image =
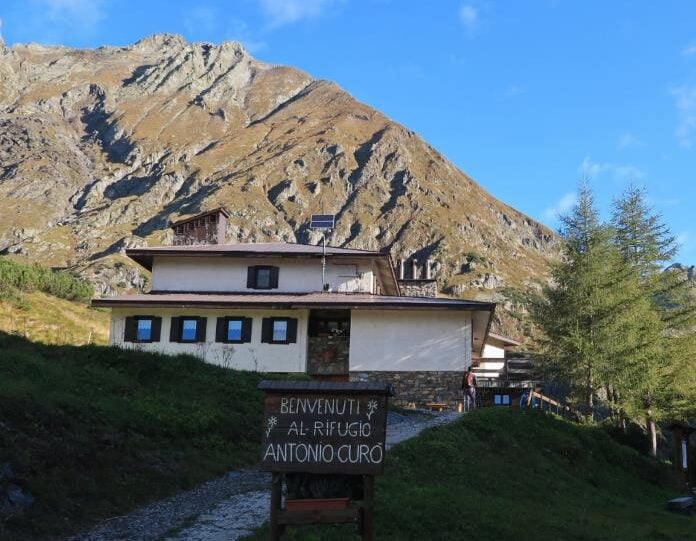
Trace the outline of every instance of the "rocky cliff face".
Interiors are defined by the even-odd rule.
[[[547,259],[558,256],[557,238],[548,228],[495,199],[417,135],[356,100],[331,82],[315,80],[299,70],[257,62],[236,41],[219,44],[187,43],[178,36],[156,35],[129,46],[81,50],[33,45],[0,46],[0,199],[3,203],[3,218],[0,222],[0,251],[19,254],[56,266],[72,266],[94,281],[101,292],[143,285],[146,278],[121,255],[126,247],[169,242],[168,221],[221,205],[231,210],[227,242],[266,241],[318,242],[318,237],[307,227],[311,213],[337,213],[337,227],[329,241],[335,245],[369,249],[388,248],[395,259],[415,255],[419,260],[432,257],[442,292],[472,298],[477,292],[527,285],[544,279]]]

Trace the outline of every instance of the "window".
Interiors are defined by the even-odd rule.
[[[297,334],[297,319],[293,318],[264,318],[262,322],[262,342],[273,344],[287,344],[296,342]]]
[[[196,332],[198,320],[196,319],[182,319],[182,328],[180,337],[182,341],[195,341],[196,337]]]
[[[136,339],[139,341],[150,341],[152,337],[152,319],[139,319],[137,322]]]
[[[194,316],[171,317],[170,330],[170,342],[206,342],[206,330],[207,318]]]
[[[242,335],[242,326],[243,322],[240,320],[229,320],[227,323],[227,341],[241,341]]]
[[[502,394],[495,394],[494,397],[494,405],[498,406],[499,405],[510,405],[510,395],[506,394],[500,395]]]
[[[274,289],[278,288],[278,284],[279,268],[272,266],[248,266],[247,288],[258,289]]]
[[[216,342],[231,343],[245,343],[251,341],[252,318],[240,317],[221,317],[217,319],[216,338]]]
[[[285,320],[277,320],[273,321],[272,334],[272,342],[285,342],[287,339],[287,332],[288,322]]]
[[[141,343],[156,342],[160,341],[161,318],[153,316],[130,316],[125,318],[124,342],[139,342]]]

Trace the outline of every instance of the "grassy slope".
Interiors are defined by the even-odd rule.
[[[262,374],[236,372],[209,365],[190,357],[168,357],[96,346],[43,346],[0,332],[0,464],[10,462],[18,483],[37,497],[35,504],[27,515],[0,526],[0,539],[41,538],[49,534],[66,533],[101,518],[117,515],[148,501],[194,485],[233,467],[253,463],[258,457],[259,428],[261,424],[261,395],[255,388]]]
[[[668,540],[696,539],[696,519],[674,515],[664,511],[665,500],[675,495],[670,472],[665,466],[616,443],[599,429],[575,425],[532,411],[489,409],[477,411],[451,426],[433,429],[418,438],[398,446],[387,458],[386,474],[377,483],[376,540],[508,540]],[[289,530],[287,539],[322,540],[358,539],[354,526],[325,526]],[[252,538],[264,539],[265,531]]]
[[[0,296],[0,331],[17,334],[28,337],[33,341],[54,344],[86,344],[91,337],[92,343],[104,344],[108,341],[109,316],[108,312],[93,309],[82,303],[62,299],[40,292],[24,292],[16,291],[12,295]]]

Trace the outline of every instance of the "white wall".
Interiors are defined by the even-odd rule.
[[[480,361],[476,368],[482,370],[493,370],[498,371],[503,369],[505,365],[505,361]]]
[[[496,358],[505,359],[505,351],[503,347],[499,347],[489,343],[485,343],[481,358],[488,359],[498,359]]]
[[[351,318],[350,354],[350,371],[438,371],[463,370],[471,364],[471,313],[458,311],[373,310],[357,311],[353,310]]]
[[[154,256],[152,273],[152,289],[159,291],[193,291],[305,292],[322,291],[322,272],[320,259],[260,258],[239,259],[235,258],[177,257]],[[333,260],[327,257],[326,280],[336,292],[373,292],[373,270],[369,261],[357,260],[353,263],[347,263],[345,259]],[[279,267],[279,289],[267,290],[247,289],[247,268],[254,265],[271,265]]]
[[[307,334],[308,310],[232,310],[143,308],[137,309],[113,308],[112,313],[110,339],[110,343],[124,348],[171,354],[187,353],[204,359],[210,363],[240,370],[249,370],[269,372],[306,372]],[[171,317],[184,315],[207,316],[206,343],[195,344],[169,342]],[[151,343],[138,343],[124,342],[125,317],[133,315],[152,315],[163,318],[160,341]],[[223,316],[244,316],[253,318],[251,343],[242,344],[224,344],[215,342],[216,318]],[[296,344],[273,344],[261,343],[262,317],[293,317],[298,319],[297,340]]]

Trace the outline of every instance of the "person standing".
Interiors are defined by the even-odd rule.
[[[462,389],[467,402],[467,406],[466,410],[468,411],[472,408],[476,408],[476,379],[473,373],[471,365],[469,366],[462,379]]]

